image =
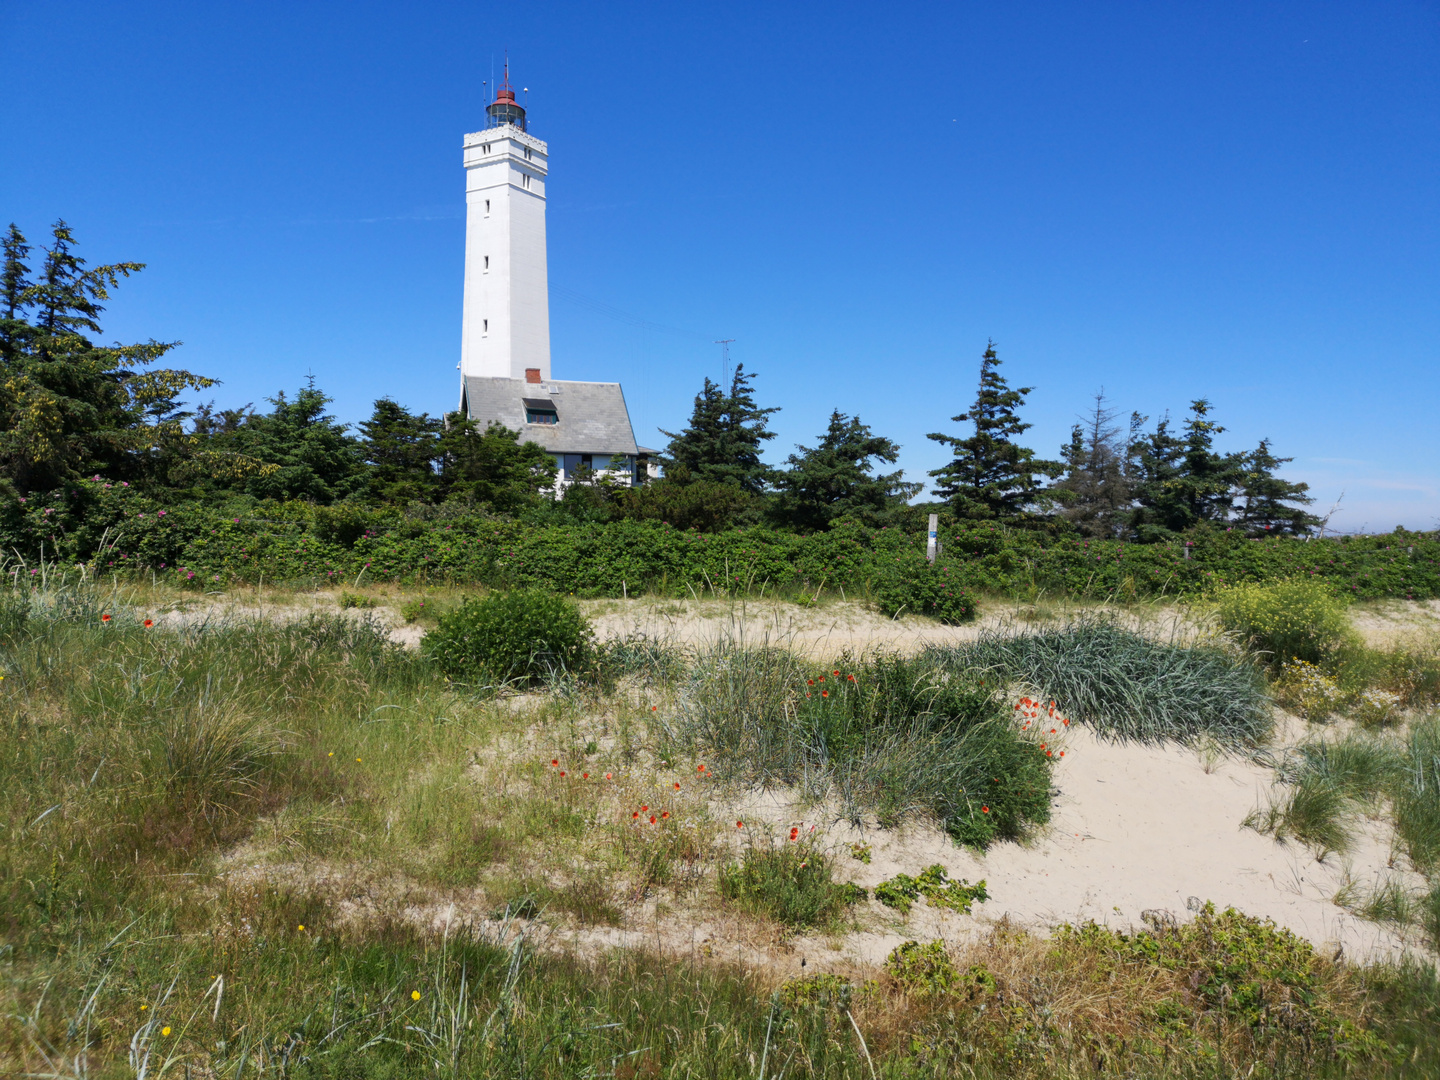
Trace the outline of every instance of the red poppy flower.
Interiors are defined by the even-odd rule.
[[[649,821],[652,825],[656,823],[656,818],[654,815],[650,815]]]
[[[657,711],[657,707],[656,706],[652,706],[651,709],[651,711]]]
[[[737,820],[736,825],[737,829],[742,829],[744,826],[742,820]]]
[[[1060,754],[1060,757],[1064,757],[1065,755],[1065,751],[1062,750]]]
[[[702,773],[706,770],[704,764],[697,766],[697,773]]]
[[[583,774],[582,772],[582,779],[587,779],[589,778],[589,774],[588,772],[584,772]]]
[[[101,621],[107,623],[112,620],[110,614],[102,614]]]
[[[857,681],[856,680],[854,675],[850,675],[849,677],[848,675],[848,681],[853,682]]]
[[[638,819],[640,815],[638,811],[636,812],[632,812],[632,819]]]
[[[809,679],[808,681],[807,679],[807,685],[814,685],[814,681],[813,679]]]
[[[648,805],[642,805],[641,810],[641,812],[648,812]]]
[[[143,624],[145,628],[150,628],[154,625],[153,620],[149,619],[145,619]]]
[[[558,767],[558,759],[552,759],[551,763],[552,767]]]
[[[1047,750],[1046,752],[1046,756],[1052,756],[1052,751]]]
[[[828,691],[822,691],[822,698],[828,698]]]
[[[605,775],[605,779],[609,780],[612,779],[612,773],[607,772]]]
[[[790,838],[793,842],[798,836],[798,828],[792,827],[790,834]]]
[[[833,670],[833,675],[838,677],[841,673],[837,670]]]
[[[565,770],[561,770],[559,774],[561,777],[565,777],[567,774]]]
[[[982,813],[984,813],[988,814],[989,812],[989,807],[987,806],[982,806]]]
[[[660,815],[662,819],[666,819],[670,816],[667,810]]]

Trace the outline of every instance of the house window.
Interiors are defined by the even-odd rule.
[[[552,410],[546,410],[527,407],[526,414],[526,424],[553,425],[558,424],[558,414]]]

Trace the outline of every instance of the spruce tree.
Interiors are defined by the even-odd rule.
[[[756,404],[750,383],[755,375],[746,373],[742,364],[736,366],[729,393],[706,377],[702,391],[695,397],[691,421],[681,434],[661,430],[671,441],[660,462],[672,480],[686,475],[690,480],[704,480],[734,485],[751,494],[761,494],[775,478],[775,472],[760,459],[762,444],[776,435],[767,428],[768,416],[779,411],[778,407],[761,408]]]
[[[1034,387],[1011,389],[998,371],[1000,363],[992,340],[983,354],[976,400],[968,411],[952,418],[957,423],[973,423],[974,434],[965,438],[933,432],[926,437],[950,447],[956,457],[947,465],[928,474],[939,479],[935,493],[949,502],[958,518],[1015,520],[1034,507],[1053,501],[1041,479],[1058,477],[1064,470],[1063,463],[1036,458],[1034,451],[1013,441],[1033,425],[1020,421],[1016,412]]]
[[[370,483],[375,494],[388,499],[425,498],[432,494],[438,477],[434,466],[439,454],[439,438],[442,428],[441,421],[426,414],[413,414],[390,398],[385,397],[375,401],[371,418],[359,425],[365,458],[371,469]]]
[[[492,422],[483,432],[463,412],[447,414],[439,441],[442,489],[449,498],[481,503],[498,512],[512,514],[541,503],[542,497],[553,490],[557,469],[554,457],[538,444],[520,441],[519,433]]]
[[[1308,493],[1308,483],[1287,481],[1275,475],[1276,468],[1294,459],[1274,457],[1268,439],[1262,439],[1255,450],[1244,456],[1239,483],[1239,496],[1242,501],[1237,521],[1252,536],[1281,534],[1304,535],[1321,524],[1320,518],[1303,509],[1315,501]]]
[[[112,478],[153,481],[166,463],[186,453],[190,440],[175,398],[182,390],[210,387],[216,381],[181,370],[153,368],[154,363],[180,343],[151,341],[131,345],[97,346],[88,335],[99,335],[102,303],[121,279],[144,268],[142,263],[125,262],[85,269],[85,260],[75,255],[73,233],[63,221],[56,223],[39,278],[31,282],[24,261],[28,249],[18,229],[12,227],[5,240],[4,300],[5,379],[0,380],[0,472],[22,490],[51,488],[85,473],[103,472]]]
[[[1131,522],[1140,540],[1159,540],[1207,522],[1218,523],[1227,520],[1233,506],[1233,493],[1240,476],[1243,455],[1218,453],[1213,446],[1214,437],[1226,429],[1210,420],[1211,405],[1206,399],[1192,401],[1191,414],[1183,426],[1183,436],[1171,433],[1168,416],[1160,421],[1154,432],[1135,441],[1130,465],[1136,506]]]
[[[257,498],[300,499],[326,504],[361,492],[366,483],[362,444],[327,409],[332,399],[316,387],[313,377],[290,398],[282,391],[269,400],[273,407],[268,414],[251,415],[246,422],[229,434],[212,439],[214,449],[232,452],[275,467],[246,477],[243,490]]]
[[[15,223],[11,223],[3,241],[3,266],[0,270],[0,363],[8,367],[25,347],[30,335],[30,326],[24,317],[26,311],[33,303],[33,283],[30,278],[31,267],[26,263],[31,247]]]
[[[872,525],[885,521],[898,506],[923,489],[923,484],[903,484],[903,471],[876,475],[874,461],[895,463],[900,448],[884,437],[874,435],[869,426],[834,409],[827,430],[813,449],[798,445],[799,453],[788,456],[789,470],[780,474],[775,484],[779,490],[773,515],[786,524],[808,531],[826,530],[836,519],[848,518]]]
[[[1095,394],[1094,405],[1082,424],[1073,426],[1070,441],[1060,452],[1067,471],[1054,490],[1063,507],[1062,514],[1084,536],[1096,538],[1115,537],[1124,526],[1130,491],[1124,469],[1129,447],[1121,439],[1120,429],[1114,422],[1117,412],[1108,408],[1103,390]]]

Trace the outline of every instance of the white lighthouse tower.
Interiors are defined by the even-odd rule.
[[[551,377],[546,246],[545,189],[548,166],[547,145],[526,132],[526,110],[516,102],[506,66],[504,79],[487,111],[487,129],[464,136],[467,213],[461,376],[548,381]]]

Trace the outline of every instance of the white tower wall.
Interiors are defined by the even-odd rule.
[[[539,369],[541,380],[550,380],[545,198],[548,161],[547,144],[508,124],[464,136],[467,214],[461,370],[463,376],[524,378],[527,369]]]

